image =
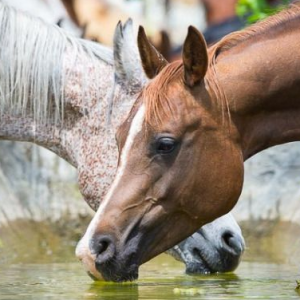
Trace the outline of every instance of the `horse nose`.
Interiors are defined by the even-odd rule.
[[[240,256],[244,251],[245,244],[243,238],[240,236],[230,231],[225,231],[222,235],[222,244],[223,248],[224,248],[231,253],[236,254],[234,255]]]
[[[116,251],[116,247],[112,237],[111,237],[107,235],[97,235],[96,237],[95,235],[91,242],[90,247],[91,252],[96,256],[95,262],[96,266],[97,269],[101,268],[101,266],[107,263],[113,259],[115,255]]]

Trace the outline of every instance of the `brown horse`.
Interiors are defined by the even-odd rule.
[[[90,226],[79,248],[86,246],[86,251],[80,251],[80,258],[87,261],[93,260],[97,269],[104,278],[116,281],[131,280],[137,277],[139,266],[191,234],[199,227],[230,211],[237,202],[243,186],[243,161],[263,150],[274,145],[300,140],[300,3],[243,31],[231,34],[208,50],[201,34],[194,28],[190,26],[183,48],[182,62],[167,63],[148,42],[142,28],[139,33],[138,42],[145,73],[152,79],[140,94],[127,119],[119,128],[117,138],[120,155],[118,169],[115,179]]]

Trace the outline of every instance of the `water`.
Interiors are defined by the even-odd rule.
[[[183,265],[164,255],[162,255],[143,266],[140,271],[140,279],[133,283],[118,284],[101,282],[95,283],[85,274],[80,264],[75,262],[67,263],[23,264],[15,264],[1,267],[0,274],[0,299],[10,300],[19,299],[86,299],[90,300],[99,299],[126,299],[153,299],[157,300],[162,299],[300,299],[300,293],[296,289],[296,279],[300,279],[299,268],[288,265],[283,265],[271,263],[243,262],[234,274],[228,274],[208,276],[190,276],[183,273]]]

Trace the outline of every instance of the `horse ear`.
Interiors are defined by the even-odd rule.
[[[140,59],[136,39],[133,28],[133,24],[132,19],[128,19],[123,26],[120,20],[115,30],[113,42],[114,65],[115,67],[115,77],[117,81],[124,84],[128,87],[133,91],[139,91],[143,85],[148,81],[144,73]]]
[[[162,68],[168,64],[166,60],[155,48],[149,41],[147,38],[144,28],[141,26],[139,27],[138,36],[138,46],[142,63],[145,72],[148,78],[152,79],[153,78],[159,73]]]
[[[194,86],[202,81],[206,73],[208,66],[208,59],[207,46],[204,38],[202,34],[193,26],[189,26],[188,33],[183,46],[183,52],[184,78],[185,83],[190,87]]]

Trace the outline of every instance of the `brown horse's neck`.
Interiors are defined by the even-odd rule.
[[[300,140],[300,20],[300,8],[298,17],[278,26],[277,32],[274,28],[262,34],[258,34],[220,54],[215,67],[220,85],[226,96],[231,115],[231,119],[235,124],[240,135],[240,139],[244,160],[271,146]]]

